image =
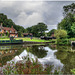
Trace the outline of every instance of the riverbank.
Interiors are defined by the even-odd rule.
[[[21,40],[25,41],[38,42],[49,42],[49,40],[42,40],[39,38],[37,38],[33,37],[32,39],[29,37],[17,37],[19,38],[14,38],[14,40]],[[10,38],[0,38],[0,40],[10,40]]]
[[[75,38],[71,38],[67,39],[68,38],[64,39],[54,39],[50,40],[51,43],[57,45],[71,45],[71,41],[75,41]]]
[[[33,37],[32,39],[29,37],[24,37],[20,38],[14,38],[17,40],[23,39],[21,40],[26,41],[37,42],[49,42],[49,40],[42,40],[39,38],[37,38]]]

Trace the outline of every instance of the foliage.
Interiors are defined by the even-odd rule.
[[[56,29],[52,29],[52,30],[48,32],[48,36],[51,36],[54,32],[55,34]]]
[[[71,71],[74,75],[75,73],[75,69],[71,69]]]
[[[4,36],[4,33],[1,35]]]
[[[7,36],[9,37],[9,32],[7,30],[6,35]]]
[[[68,15],[66,14],[70,13],[74,14],[75,12],[74,8],[75,10],[75,3],[70,4],[72,5],[68,5],[63,7],[64,11],[64,15]]]
[[[67,39],[57,39],[57,44],[60,45],[70,45],[70,41]]]
[[[57,39],[53,39],[49,40],[51,43],[52,44],[57,44]]]
[[[47,29],[47,25],[43,23],[38,23],[37,25],[30,27],[26,28],[26,32],[34,34],[32,35],[36,37],[42,36],[46,35],[44,33]]]
[[[64,30],[56,30],[55,35],[56,38],[59,39],[66,38],[67,36],[67,32]]]
[[[69,38],[71,37],[75,37],[73,30],[74,25],[73,27],[75,20],[75,16],[74,11],[75,7],[75,3],[70,4],[72,5],[68,5],[63,7],[64,11],[64,19],[62,19],[62,20],[58,25],[58,29],[62,29],[66,30]]]
[[[75,36],[75,22],[74,22],[71,27],[72,31],[74,34]]]
[[[18,31],[18,37],[23,37],[23,35],[21,31]]]

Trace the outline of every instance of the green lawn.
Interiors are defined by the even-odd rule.
[[[32,38],[32,39],[28,37],[23,38],[25,37],[21,38],[15,38],[13,39],[18,40],[22,39],[24,41],[28,41],[39,42],[49,42],[49,40],[42,40],[39,38]],[[0,40],[10,40],[10,38],[0,38]]]
[[[14,38],[17,40],[22,39],[24,41],[29,41],[40,42],[50,42],[47,40],[42,40],[39,38],[32,38],[32,39],[28,37],[24,37],[26,38]]]

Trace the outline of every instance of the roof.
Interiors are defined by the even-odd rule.
[[[13,28],[7,27],[3,27],[3,29],[9,31],[10,30],[13,34],[16,30]]]
[[[32,35],[32,33],[23,33],[23,35]]]

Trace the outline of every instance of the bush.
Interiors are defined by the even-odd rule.
[[[58,39],[62,39],[67,37],[67,32],[64,30],[56,30],[55,35],[56,38]]]
[[[57,39],[57,44],[60,45],[69,45],[70,43],[69,39]]]

